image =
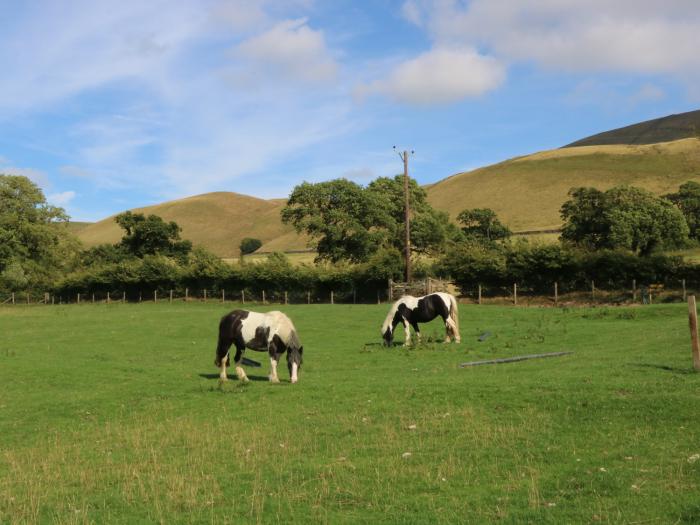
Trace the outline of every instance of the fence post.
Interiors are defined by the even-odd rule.
[[[245,290],[242,290],[241,292],[242,300],[242,304],[245,304]]]
[[[287,305],[288,303],[288,293],[286,290],[284,293],[284,304]]]
[[[225,303],[225,291],[226,290],[222,289],[222,304]]]
[[[554,299],[555,305],[558,305],[558,282],[555,281],[554,286]]]
[[[154,303],[157,303],[157,290],[154,290]]]
[[[481,305],[482,303],[482,287],[480,283],[478,286],[478,304]]]
[[[203,294],[204,302],[208,301],[207,300],[207,291],[208,290],[204,289],[204,296]]]
[[[185,291],[185,297],[184,299],[186,303],[188,300],[188,288],[186,288]]]
[[[109,304],[111,300],[110,296],[110,292],[107,292],[107,303]]]
[[[685,279],[682,279],[682,289],[683,299],[685,302],[686,298],[686,283]]]
[[[637,294],[636,285],[636,279],[633,279],[632,282],[632,290],[633,302],[636,302],[636,292]]]
[[[142,293],[143,292],[139,291],[139,300],[138,298],[139,303],[142,302]]]
[[[11,294],[11,300],[13,305],[15,305],[15,294],[13,291]]]
[[[689,323],[691,335],[691,344],[693,359],[693,366],[695,371],[700,371],[700,343],[698,339],[698,334],[697,313],[695,295],[688,296],[688,303]]]
[[[173,289],[169,290],[169,303],[172,303],[173,297],[173,290],[171,290]]]
[[[653,304],[652,291],[651,285],[648,289],[649,303],[649,305],[651,305]]]
[[[125,303],[126,301],[126,295],[125,291],[123,291],[122,298],[122,302]]]
[[[377,290],[377,303],[378,305],[381,304],[380,296],[380,292],[381,291]]]
[[[517,305],[517,283],[514,283],[513,286],[513,297],[514,305]]]
[[[94,292],[91,296],[91,302],[94,303],[95,301],[95,296]]]
[[[310,304],[310,291],[307,290],[307,294],[306,292],[307,298],[307,304]]]
[[[334,294],[333,290],[331,290],[330,295],[330,300],[332,306],[334,303]]]
[[[55,296],[52,296],[51,299],[51,304],[54,305],[55,303]]]
[[[30,295],[27,291],[26,297],[26,301],[28,306],[30,303]]]
[[[390,301],[393,300],[393,280],[391,279],[389,279],[389,299]]]
[[[80,304],[80,293],[78,293],[77,296],[77,304]]]
[[[356,304],[356,291],[354,287],[353,290],[353,304]]]
[[[591,297],[594,298],[595,298],[595,285],[593,279],[591,282]]]
[[[265,290],[262,290],[262,303],[264,304],[266,303]]]

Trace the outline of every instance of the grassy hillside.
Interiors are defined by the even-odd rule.
[[[572,186],[593,186],[603,190],[619,184],[628,184],[643,187],[657,194],[665,194],[676,190],[680,184],[688,180],[700,180],[700,139],[690,138],[672,142],[647,145],[618,145],[573,147],[536,153],[472,171],[455,175],[428,187],[428,199],[434,207],[448,212],[453,220],[463,208],[490,207],[514,230],[533,230],[558,228],[561,224],[559,210]]]
[[[628,144],[635,145],[665,142],[700,136],[700,110],[672,115],[639,123],[594,135],[575,142],[566,147],[596,145]]]
[[[132,210],[138,213],[155,214],[168,221],[175,221],[183,228],[182,237],[190,240],[197,246],[202,246],[223,257],[237,256],[239,243],[245,237],[259,238],[264,244],[261,250],[269,250],[270,242],[273,250],[306,249],[305,239],[293,234],[293,228],[280,223],[280,211],[285,202],[283,199],[265,200],[229,192],[215,192]],[[116,243],[124,232],[115,224],[113,216],[103,220],[85,227],[77,232],[78,237],[88,246],[104,243]],[[280,236],[284,239],[283,243],[274,243]]]

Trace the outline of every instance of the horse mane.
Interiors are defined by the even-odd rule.
[[[393,319],[399,306],[408,298],[415,298],[412,296],[405,295],[394,302],[387,315],[384,321],[382,327],[381,332],[383,335],[391,325]]]
[[[278,334],[284,343],[285,345],[298,349],[301,347],[301,343],[291,319],[283,313],[279,311],[272,311],[267,313],[267,316],[273,319],[277,325],[278,329]]]

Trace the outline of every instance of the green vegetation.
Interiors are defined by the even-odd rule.
[[[299,384],[271,385],[265,380],[269,365],[264,355],[250,352],[264,367],[247,371],[253,380],[246,386],[234,380],[220,385],[213,364],[218,318],[235,305],[162,304],[0,308],[0,522],[5,523],[422,523],[697,523],[700,517],[697,495],[700,484],[700,375],[692,373],[685,306],[573,309],[531,309],[461,306],[462,345],[427,344],[414,349],[380,347],[379,328],[388,306],[279,306],[295,321],[306,350]],[[459,370],[459,362],[573,349],[573,356]],[[437,321],[424,329],[424,338],[439,338],[444,330]],[[476,340],[486,330],[493,334],[481,343]]]
[[[573,188],[569,194],[571,198],[562,205],[561,214],[565,224],[562,230],[562,240],[591,250],[608,249],[624,249],[636,254],[647,255],[661,249],[667,250],[682,247],[688,243],[689,229],[683,214],[670,200],[656,197],[649,192],[636,187],[618,186],[603,192],[594,188]]]
[[[510,237],[512,233],[498,218],[495,212],[488,208],[478,208],[472,209],[464,210],[457,215],[457,220],[462,225],[462,231],[466,237],[478,241],[484,241],[489,242],[503,240]]]
[[[684,216],[689,229],[689,236],[693,239],[700,240],[700,183],[693,181],[688,181],[680,186],[678,192],[664,196],[676,205],[680,209]]]
[[[262,241],[259,239],[247,237],[240,242],[239,248],[241,261],[244,255],[251,254],[257,250],[262,246]]]
[[[404,246],[404,198],[403,175],[392,178],[382,177],[372,181],[366,188],[344,178],[313,184],[305,182],[295,187],[286,206],[282,209],[282,221],[293,225],[298,233],[304,233],[310,237],[318,254],[317,260],[365,262],[379,251],[389,249],[402,250]],[[426,202],[426,192],[412,179],[409,186],[409,196],[411,211],[411,248],[414,253],[438,253],[444,246],[447,239],[456,229],[449,222],[447,214],[436,211]]]

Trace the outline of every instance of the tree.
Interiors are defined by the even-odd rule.
[[[689,237],[700,241],[700,183],[693,181],[688,181],[680,186],[677,193],[666,195],[665,197],[676,205],[684,215],[689,228]]]
[[[153,255],[157,254],[185,258],[192,248],[192,243],[187,240],[180,240],[180,228],[175,221],[165,222],[161,217],[152,214],[146,217],[144,214],[128,211],[115,216],[115,222],[125,230],[125,234],[119,244],[128,253],[142,259],[145,255]]]
[[[386,240],[388,232],[396,228],[388,209],[388,199],[376,192],[365,191],[360,185],[345,179],[336,179],[330,181],[313,184],[305,182],[295,187],[286,205],[281,212],[283,222],[292,224],[298,232],[303,232],[310,236],[318,254],[317,259],[335,262],[345,259],[354,262],[366,261]]]
[[[473,209],[466,209],[459,213],[457,220],[463,225],[462,230],[467,237],[482,241],[495,241],[509,238],[512,234],[509,228],[498,220],[497,214],[492,209],[486,208],[477,208]]]
[[[40,188],[25,176],[0,175],[0,274],[6,271],[3,281],[9,287],[11,282],[13,288],[48,284],[51,275],[62,269],[69,263],[77,249],[78,241],[67,231],[66,224],[68,217],[63,209],[48,204]]]
[[[381,248],[392,248],[402,251],[404,246],[404,213],[403,176],[399,175],[393,178],[381,177],[372,182],[365,188],[344,178],[315,184],[304,183],[294,188],[287,205],[282,211],[282,222],[293,224],[296,230],[308,234],[317,251],[319,260],[365,262]],[[413,252],[424,253],[434,252],[442,246],[454,227],[450,225],[447,214],[434,210],[427,201],[425,190],[411,179],[409,191],[411,210],[411,247]]]
[[[655,196],[646,190],[629,186],[618,186],[602,192],[594,188],[574,188],[568,194],[572,197],[562,205],[561,216],[565,223],[561,236],[564,241],[589,249],[626,249],[640,255],[646,256],[658,249],[669,249],[681,246],[687,241],[689,231],[688,226],[682,214],[670,201]]]
[[[241,259],[242,259],[244,255],[250,254],[254,252],[259,249],[262,245],[261,239],[245,237],[240,243],[239,247]]]

